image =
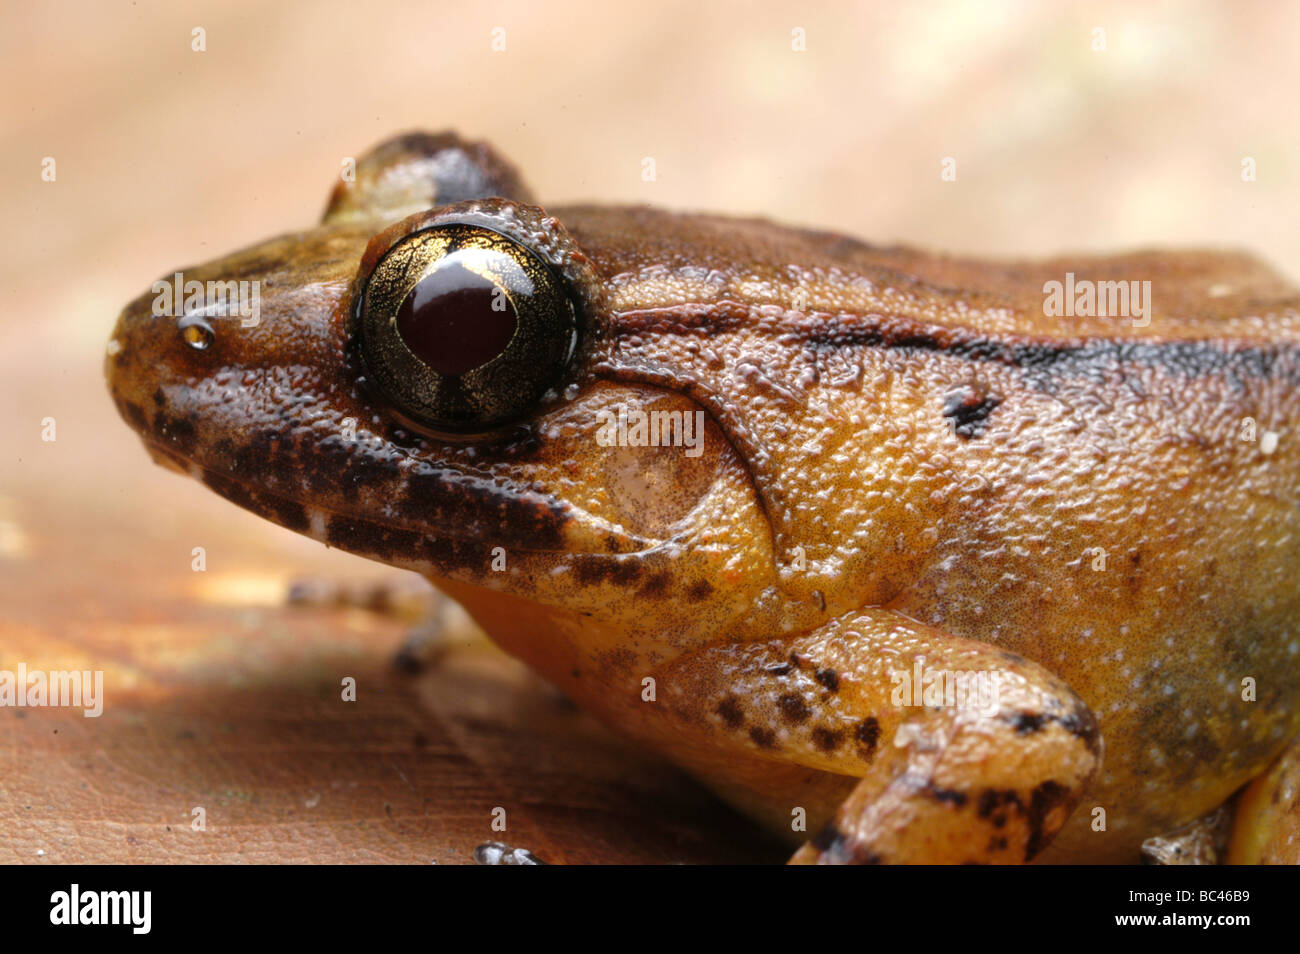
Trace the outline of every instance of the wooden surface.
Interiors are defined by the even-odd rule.
[[[461,648],[441,668],[412,679],[389,667],[404,625],[358,611],[285,607],[291,579],[384,580],[389,571],[308,542],[236,510],[195,483],[156,468],[108,402],[99,367],[116,311],[159,276],[317,219],[343,159],[402,129],[452,129],[491,140],[521,168],[542,203],[593,199],[740,213],[975,254],[1033,255],[1161,244],[1253,247],[1293,278],[1300,274],[1300,131],[1293,100],[1300,83],[1300,5],[1265,3],[836,4],[560,3],[427,4],[120,3],[8,4],[0,15],[0,193],[8,234],[0,279],[0,669],[103,669],[107,707],[99,720],[61,709],[0,710],[0,861],[465,861],[476,844],[497,837],[553,861],[775,861],[785,854],[693,784],[617,741],[505,659],[481,648]],[[340,702],[340,680],[357,678],[358,702]],[[1241,157],[1257,159],[1258,181],[1241,182]],[[192,547],[207,548],[207,571],[190,571]],[[507,809],[507,833],[488,828],[495,806]],[[193,807],[206,808],[207,831],[189,830]],[[207,52],[190,50],[194,27],[207,29]],[[939,178],[945,156],[957,158],[957,181]],[[41,160],[57,159],[57,181],[41,181]],[[507,51],[491,51],[493,27],[506,28]],[[57,441],[41,440],[44,419],[57,421]],[[806,50],[790,49],[794,27],[806,31]],[[1107,30],[1107,50],[1090,47],[1097,26]],[[642,179],[644,157],[656,159],[657,179]]]
[[[396,671],[392,659],[407,624],[357,608],[284,606],[285,577],[230,533],[207,527],[209,572],[190,571],[190,540],[178,532],[150,533],[149,545],[120,550],[109,538],[131,536],[131,519],[99,520],[111,537],[43,533],[41,561],[25,560],[0,580],[0,597],[13,611],[3,625],[5,667],[20,659],[30,669],[104,669],[104,713],[96,719],[62,707],[0,709],[0,860],[30,862],[343,862],[466,863],[486,840],[526,847],[547,862],[733,862],[781,859],[782,851],[669,767],[634,753],[521,667],[461,629],[445,659],[413,677]],[[342,678],[356,678],[356,703],[342,702]],[[28,511],[37,526],[73,515]],[[490,829],[496,807],[506,810],[506,833]],[[191,831],[194,807],[204,808],[205,831]],[[76,569],[64,575],[46,572],[50,564]]]
[[[104,670],[104,708],[98,719],[58,708],[0,708],[0,862],[337,862],[468,863],[481,842],[506,841],[552,863],[667,863],[778,861],[785,852],[671,768],[634,752],[532,675],[460,626],[447,656],[418,675],[402,674],[392,663],[407,624],[363,609],[283,605],[288,577],[241,532],[223,529],[216,513],[202,531],[142,532],[147,515],[82,515],[97,528],[94,534],[61,530],[78,514],[57,508],[25,514],[39,532],[39,559],[22,560],[0,579],[0,599],[11,608],[2,629],[5,669],[21,660],[31,670]],[[191,542],[202,538],[210,569],[191,571]],[[342,701],[342,681],[356,679],[356,703]],[[496,808],[505,809],[505,833],[490,827]],[[204,809],[205,831],[192,830],[195,807]],[[376,584],[388,578],[384,570],[360,565]]]

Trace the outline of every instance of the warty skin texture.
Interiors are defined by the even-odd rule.
[[[322,223],[187,270],[185,279],[261,281],[261,323],[215,316],[210,348],[190,348],[146,292],[121,312],[105,368],[116,404],[158,461],[191,474],[239,505],[330,545],[422,573],[463,603],[493,638],[617,728],[685,766],[715,791],[799,844],[798,861],[1136,861],[1141,842],[1207,814],[1271,765],[1299,728],[1300,601],[1291,575],[1300,555],[1300,294],[1252,257],[1230,252],[1156,252],[1011,263],[955,259],[760,221],[605,206],[535,207],[510,165],[483,146],[419,133],[380,145],[336,191]],[[444,439],[403,424],[368,387],[353,314],[370,270],[395,237],[450,221],[492,228],[534,250],[569,287],[583,334],[576,358],[550,393],[516,423],[483,439]],[[893,674],[921,659],[933,669],[998,672],[1003,694],[996,713],[893,704]],[[600,413],[620,407],[706,413],[702,455],[688,459],[679,448],[599,446]],[[1043,285],[1071,271],[1077,280],[1152,282],[1149,325],[1123,317],[1045,317]],[[790,829],[801,808],[807,831]]]

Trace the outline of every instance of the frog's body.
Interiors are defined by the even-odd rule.
[[[1057,860],[1136,860],[1140,843],[1208,813],[1269,767],[1300,729],[1300,593],[1290,575],[1300,558],[1300,293],[1249,257],[1217,253],[1158,253],[1013,264],[955,260],[757,221],[611,207],[534,208],[510,168],[484,148],[418,134],[389,142],[361,163],[357,182],[339,187],[320,228],[283,237],[185,273],[186,280],[261,281],[261,324],[216,316],[210,348],[192,349],[144,295],[122,313],[106,365],[116,402],[159,459],[189,471],[238,504],[328,544],[423,573],[463,604],[496,640],[621,730],[678,761],[735,804],[801,843],[796,860],[982,861]],[[374,390],[357,344],[358,301],[377,262],[406,236],[452,223],[491,229],[535,252],[570,290],[581,340],[557,384],[506,429],[469,439],[399,422]],[[1149,324],[1126,317],[1044,317],[1044,284],[1072,280],[1151,282]],[[703,412],[701,446],[608,446],[601,432],[620,410]],[[903,673],[985,673],[998,696],[987,706],[899,705]]]

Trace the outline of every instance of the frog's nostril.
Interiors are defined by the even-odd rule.
[[[178,319],[177,325],[184,341],[196,350],[206,350],[212,343],[215,337],[215,332],[209,323],[201,316],[188,316]]]
[[[109,390],[122,408],[126,405],[142,408],[150,407],[150,397],[157,389],[160,382],[173,376],[178,321],[174,317],[154,314],[151,306],[152,296],[142,296],[121,310],[105,351],[104,371]],[[205,321],[190,332],[181,329],[181,338],[194,348],[205,348],[214,341],[211,326]],[[136,430],[144,429],[151,415],[146,415],[146,421],[136,420],[132,414],[123,409],[123,415]]]

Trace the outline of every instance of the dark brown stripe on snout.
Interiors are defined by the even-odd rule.
[[[208,471],[203,474],[203,482],[216,493],[238,506],[295,532],[307,533],[310,523],[309,517],[303,505],[275,494],[259,492],[238,481],[215,472]]]
[[[568,507],[556,499],[537,492],[511,485],[502,486],[479,479],[470,478],[452,470],[429,467],[413,469],[405,475],[405,490],[394,503],[394,511],[400,516],[424,522],[428,520],[431,510],[452,526],[467,521],[478,522],[472,534],[496,545],[526,549],[558,551],[564,549],[564,529],[571,517]],[[438,536],[435,526],[430,533]]]
[[[413,466],[401,467],[402,458],[386,444],[377,448],[332,434],[321,439],[302,431],[285,436],[271,430],[246,434],[242,445],[222,447],[222,459],[230,460],[232,471],[246,481],[258,480],[279,495],[301,499],[345,519],[360,488],[386,497],[390,511],[382,519],[396,534],[404,528],[421,528],[415,537],[458,537],[508,549],[555,551],[564,550],[564,530],[572,514],[564,503],[535,490],[467,475],[453,468],[418,462]],[[331,523],[331,536],[338,534],[349,539],[330,539],[330,544],[353,552],[410,557],[412,551],[376,534],[376,529],[358,521],[355,533]]]

